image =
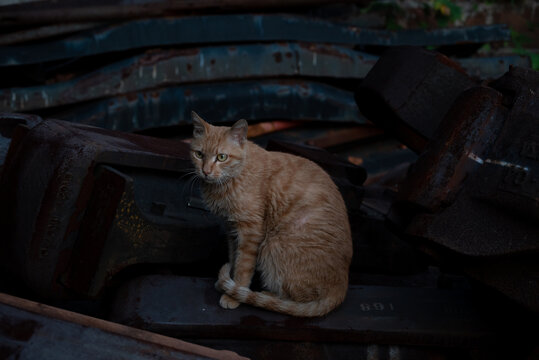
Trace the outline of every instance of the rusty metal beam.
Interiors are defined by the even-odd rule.
[[[539,202],[538,198],[539,160],[539,73],[530,69],[512,68],[506,75],[485,87],[475,87],[463,92],[454,102],[441,123],[438,132],[412,167],[399,190],[399,196],[390,216],[392,220],[403,225],[407,233],[425,241],[425,246],[447,261],[453,261],[475,277],[535,312],[539,312],[539,281],[535,275],[538,271],[539,231]]]
[[[106,67],[72,80],[48,85],[25,88],[0,89],[0,111],[27,111],[91,100],[98,98],[136,92],[147,89],[187,83],[269,77],[297,76],[348,79],[359,79],[364,77],[378,59],[378,57],[343,47],[319,44],[275,43],[277,44],[262,44],[223,46],[151,51],[147,53]]]
[[[355,97],[361,112],[371,120],[393,134],[407,146],[418,153],[422,151],[428,142],[435,134],[440,122],[457,97],[463,90],[476,85],[476,81],[469,77],[459,64],[441,54],[417,48],[398,48],[388,50],[379,60],[362,83],[358,87]]]
[[[79,314],[1,293],[0,294],[0,356],[5,359],[52,359],[71,360],[110,359],[134,359],[139,360],[160,358],[169,360],[196,359],[247,360],[232,351],[217,350],[168,337]]]
[[[90,31],[64,39],[29,45],[11,46],[0,47],[0,66],[10,66],[41,63],[50,61],[75,58],[121,51],[152,47],[209,43],[215,44],[222,43],[284,41],[295,41],[357,45],[394,46],[408,45],[413,46],[439,46],[451,44],[478,44],[494,41],[510,40],[510,33],[507,27],[503,25],[482,26],[448,29],[423,30],[417,29],[394,31],[366,29],[315,19],[286,15],[246,15],[222,15],[138,20],[97,30]]]
[[[0,23],[5,24],[44,23],[95,21],[141,18],[176,15],[188,12],[206,10],[213,10],[218,9],[222,11],[239,10],[243,9],[254,10],[280,8],[310,8],[321,5],[332,4],[333,0],[260,0],[255,2],[247,0],[146,0],[134,2],[125,0],[103,1],[94,1],[90,4],[84,1],[67,1],[39,4],[6,7],[0,14]],[[368,3],[368,0],[340,0],[339,3]]]
[[[37,28],[27,29],[0,35],[0,45],[9,45],[29,41],[33,41],[55,36],[68,34],[97,27],[100,23],[81,23],[77,24],[65,24],[44,26]]]
[[[269,77],[288,77],[295,76],[344,79],[363,79],[378,60],[377,56],[334,45],[295,43],[277,43],[193,48],[189,49],[153,50],[146,53],[105,67],[72,80],[34,87],[0,89],[0,111],[19,112],[58,106],[140,91],[148,89],[187,83]],[[529,57],[508,56],[508,57],[456,59],[469,74],[484,79],[492,79],[501,76],[512,66],[530,67]]]
[[[319,83],[293,80],[282,81],[253,81],[210,84],[195,84],[130,94],[79,105],[71,109],[56,113],[53,117],[84,124],[92,125],[115,130],[132,131],[158,127],[187,124],[191,121],[190,111],[194,110],[217,122],[231,122],[241,118],[257,120],[285,119],[365,123],[365,119],[359,112],[352,93],[335,87]]]
[[[332,343],[402,344],[428,346],[480,347],[495,341],[497,329],[481,318],[479,308],[474,304],[471,292],[460,289],[455,290],[424,288],[350,285],[346,299],[341,306],[323,318],[296,318],[244,305],[234,310],[222,309],[218,304],[220,295],[213,287],[214,279],[171,276],[145,276],[127,283],[119,291],[112,308],[111,319],[120,323],[136,325],[143,329],[176,337],[189,336],[200,338],[243,339],[301,341]]]
[[[323,135],[313,139],[308,140],[306,143],[309,145],[325,148],[341,145],[352,142],[369,139],[383,135],[385,133],[381,128],[370,125],[359,125],[359,126],[337,129],[330,129]]]
[[[84,294],[96,295],[111,276],[126,266],[140,262],[167,263],[206,261],[220,251],[218,234],[222,233],[220,221],[205,210],[188,176],[191,167],[188,144],[82,126],[61,121],[45,120],[23,130],[11,143],[12,155],[7,157],[0,180],[0,228],[2,232],[2,262],[16,274],[20,275],[24,284],[43,296],[60,298],[65,297],[66,287]],[[187,237],[189,241],[181,241],[182,237]]]

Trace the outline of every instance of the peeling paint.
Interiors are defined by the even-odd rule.
[[[529,168],[528,167],[516,164],[502,160],[486,159],[482,159],[474,153],[469,153],[468,158],[480,164],[486,164],[484,163],[498,165],[503,167],[514,168],[528,172]]]

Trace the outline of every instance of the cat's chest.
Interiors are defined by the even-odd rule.
[[[218,188],[207,186],[203,190],[203,194],[204,200],[211,212],[224,217],[229,220],[236,221],[243,217],[244,214],[253,210],[253,202],[249,200],[250,194],[243,192],[234,191],[229,188]]]
[[[204,200],[209,209],[214,213],[223,216],[228,217],[230,213],[234,213],[237,208],[237,199],[234,198],[227,189],[225,189],[209,186],[205,186],[202,191]]]

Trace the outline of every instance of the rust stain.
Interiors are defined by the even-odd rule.
[[[352,61],[355,59],[348,54],[338,51],[335,47],[331,46],[323,45],[310,44],[300,43],[299,46],[311,52],[318,54],[331,56]]]
[[[116,222],[119,229],[123,231],[132,242],[132,244],[135,249],[143,246],[145,235],[151,230],[151,226],[145,222],[139,213],[135,203],[132,199],[128,199],[124,194],[121,199],[115,219]]]
[[[273,55],[273,56],[275,60],[275,62],[279,63],[282,62],[282,53],[280,52],[275,52]]]
[[[176,57],[194,56],[200,54],[200,49],[196,48],[188,48],[184,49],[174,49],[165,51],[158,49],[157,50],[153,49],[148,51],[138,60],[136,64],[145,66],[152,65]]]
[[[353,164],[358,166],[363,164],[364,161],[363,158],[351,156],[349,156],[348,159],[349,162]]]
[[[132,102],[137,100],[137,94],[135,93],[129,93],[125,95],[125,98],[128,100],[126,101]]]
[[[438,53],[436,53],[436,59],[441,63],[458,71],[466,75],[467,75],[467,73],[459,64],[445,56],[445,55]]]

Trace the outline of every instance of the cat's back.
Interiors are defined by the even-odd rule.
[[[277,212],[297,210],[303,208],[319,209],[321,216],[329,216],[328,212],[332,212],[332,216],[343,217],[347,216],[345,204],[337,187],[329,175],[317,164],[305,158],[291,154],[279,152],[267,151],[259,147],[255,152],[253,162],[258,169],[254,172],[261,172],[265,183],[264,188],[267,193],[266,199],[270,200],[271,206]]]
[[[260,162],[265,167],[266,191],[266,223],[269,236],[278,238],[282,235],[289,242],[296,244],[311,245],[329,255],[335,262],[337,258],[342,259],[342,268],[346,270],[350,261],[352,250],[351,233],[346,206],[341,194],[336,185],[331,178],[320,166],[305,158],[287,153],[265,151],[264,160]]]
[[[282,185],[288,184],[290,186],[296,185],[304,189],[309,188],[319,187],[329,192],[338,191],[336,186],[329,175],[318,165],[312,161],[303,157],[287,153],[272,151],[268,151],[264,150],[266,159],[265,169],[269,179],[277,182]]]

